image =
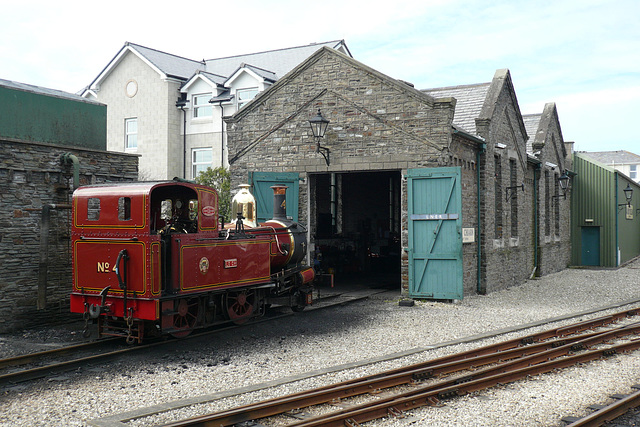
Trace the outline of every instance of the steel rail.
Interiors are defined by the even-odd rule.
[[[398,416],[405,411],[424,406],[434,406],[439,404],[441,400],[456,397],[498,385],[512,382],[532,375],[536,375],[614,355],[618,353],[640,349],[640,340],[635,340],[627,343],[615,345],[607,349],[593,350],[524,367],[520,367],[500,373],[483,377],[460,384],[450,385],[441,388],[425,390],[415,390],[392,397],[334,413],[290,424],[289,427],[314,427],[318,426],[331,427],[341,427],[347,425],[354,425],[392,415]]]
[[[271,416],[295,409],[326,403],[336,399],[350,397],[386,388],[407,384],[438,375],[458,372],[462,370],[517,358],[508,366],[535,363],[562,356],[579,349],[617,337],[640,332],[640,323],[620,327],[615,329],[565,339],[566,334],[601,325],[603,321],[608,323],[611,318],[626,317],[627,311],[585,322],[551,330],[555,334],[564,337],[558,340],[503,350],[503,348],[532,340],[520,338],[501,343],[392,370],[371,376],[356,379],[278,398],[243,406],[225,411],[168,424],[164,426],[231,425],[242,422]],[[525,338],[548,336],[551,332],[545,331]],[[537,357],[526,357],[537,354],[543,354]],[[466,377],[464,381],[469,381],[472,377]],[[456,383],[462,380],[451,380]]]
[[[596,411],[591,414],[576,421],[568,425],[567,427],[598,427],[602,425],[606,422],[611,421],[626,413],[630,409],[640,406],[640,390],[639,390],[603,408]]]
[[[104,340],[87,342],[43,351],[25,354],[3,359],[0,359],[0,369],[33,363],[37,363],[40,359],[55,355],[59,355],[100,346],[117,340],[117,338],[109,338]]]
[[[37,379],[45,377],[51,373],[67,371],[87,363],[118,356],[131,352],[144,350],[150,348],[176,342],[176,339],[166,341],[158,341],[93,355],[71,359],[66,361],[5,373],[0,373],[0,385]],[[118,336],[117,338],[110,338],[33,353],[26,354],[0,360],[0,369],[5,369],[14,366],[19,366],[38,363],[44,358],[66,354],[78,351],[86,350],[123,340]],[[253,325],[291,316],[295,313],[286,313],[255,319],[245,325],[232,325],[230,321],[220,324],[217,328],[194,333],[181,339],[182,341],[196,339],[213,334],[219,333],[245,326]],[[356,297],[347,301],[310,308],[309,312],[338,305],[342,305],[346,302],[356,301],[366,297]],[[333,295],[329,297],[316,299],[318,302],[334,298],[340,295]]]

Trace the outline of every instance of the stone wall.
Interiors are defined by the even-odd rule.
[[[0,333],[44,323],[69,318],[68,297],[71,288],[70,207],[73,188],[73,163],[61,161],[64,153],[71,153],[78,159],[80,185],[114,181],[136,180],[138,172],[138,156],[116,153],[7,140],[0,140],[0,187],[0,263],[3,273],[0,279]],[[48,225],[48,233],[42,235],[43,224],[45,231]]]
[[[480,118],[476,119],[477,132],[487,141],[487,151],[482,156],[482,200],[484,216],[482,224],[482,273],[480,289],[487,293],[522,284],[531,274],[534,268],[535,250],[533,219],[534,197],[532,168],[529,163],[526,151],[527,134],[523,123],[508,70],[499,70],[493,80],[485,104]],[[508,187],[521,186],[524,182],[524,187],[508,189]]]

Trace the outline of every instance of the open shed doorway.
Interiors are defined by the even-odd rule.
[[[314,263],[320,274],[332,274],[334,287],[357,285],[379,288],[399,289],[401,282],[400,266],[401,262],[401,171],[377,171],[375,172],[314,174],[310,176],[315,191],[311,192],[315,202],[311,211],[315,241],[315,250]]]

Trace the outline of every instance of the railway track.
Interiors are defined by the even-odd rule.
[[[625,396],[621,396],[612,403],[596,410],[591,414],[582,418],[568,417],[562,418],[568,427],[597,427],[602,425],[607,422],[612,421],[625,414],[632,409],[640,406],[640,385],[634,386],[637,391]]]
[[[423,406],[438,406],[445,400],[528,377],[587,362],[640,348],[640,323],[635,317],[639,311],[632,309],[563,327],[550,330],[456,354],[356,379],[202,416],[167,424],[164,426],[226,426],[269,417],[270,425],[307,426],[355,426],[368,421],[389,416],[402,417],[406,411]],[[347,400],[358,398],[357,404]],[[611,326],[615,322],[627,324]],[[342,409],[334,410],[337,403]],[[624,342],[611,342],[625,338]],[[631,318],[637,321],[629,323]],[[293,423],[290,417],[296,417]]]
[[[164,345],[172,340],[156,341],[140,345],[124,345],[124,338],[108,338],[39,352],[16,356],[0,360],[0,386],[45,378],[64,372],[70,371],[89,364],[137,352]],[[309,307],[306,311],[312,311],[355,302],[368,297],[372,291],[345,297],[340,294],[332,294],[318,298],[316,306]],[[181,339],[186,340],[196,339],[243,326],[244,325],[223,325],[223,326],[190,335]],[[275,310],[271,315],[246,324],[246,325],[275,320],[295,314],[287,311],[286,315]]]

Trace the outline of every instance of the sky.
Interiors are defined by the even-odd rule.
[[[178,2],[112,0],[108,2],[65,0],[56,1],[0,0],[0,78],[75,93],[91,83],[127,41],[195,60],[209,59],[343,39],[355,59],[394,78],[410,82],[421,89],[489,82],[497,70],[506,68],[510,70],[522,114],[541,113],[546,103],[555,101],[565,141],[573,141],[575,151],[627,150],[640,154],[640,136],[633,131],[640,115],[640,0],[417,0],[405,1],[357,0],[328,0],[308,2],[298,0]]]

